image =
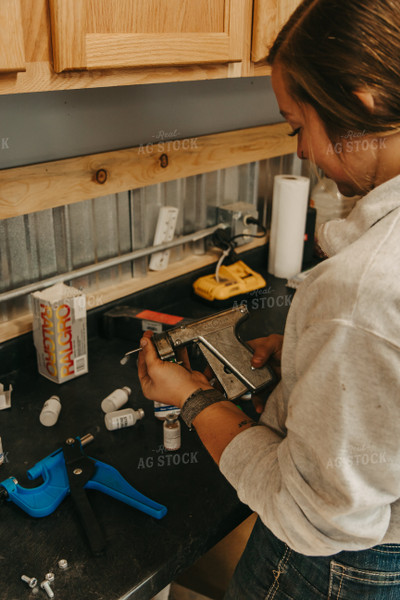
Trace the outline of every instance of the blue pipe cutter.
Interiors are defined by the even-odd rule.
[[[13,502],[32,517],[44,517],[52,514],[69,492],[88,538],[90,546],[94,554],[98,555],[104,551],[106,543],[102,532],[87,498],[86,490],[91,489],[98,490],[139,510],[160,520],[168,512],[166,507],[153,501],[136,490],[127,482],[117,470],[109,465],[86,456],[83,451],[82,446],[93,440],[93,436],[89,434],[86,436],[67,439],[63,446],[34,465],[27,473],[29,479],[34,480],[42,476],[44,483],[34,488],[28,489],[19,485],[14,476],[0,482],[0,495],[7,500]]]

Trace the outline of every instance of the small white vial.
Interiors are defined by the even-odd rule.
[[[0,465],[2,465],[3,464],[5,459],[4,454],[2,443],[2,440],[0,436]]]
[[[123,410],[107,413],[105,416],[105,424],[107,429],[111,431],[128,427],[133,426],[136,422],[144,417],[144,413],[143,409],[134,410],[129,408]]]
[[[115,390],[110,394],[102,401],[101,406],[103,412],[108,413],[117,410],[127,403],[131,390],[129,387],[125,386],[123,388]]]
[[[174,415],[178,417],[180,414],[180,409],[177,407],[155,401],[154,404],[154,416],[161,420],[165,420],[168,415]]]
[[[41,424],[48,427],[53,426],[57,422],[61,409],[61,402],[58,396],[53,395],[45,402],[43,406],[39,417]]]
[[[179,420],[177,415],[173,414],[169,414],[166,418],[163,424],[163,438],[164,448],[168,451],[173,451],[178,450],[181,446],[181,429]]]

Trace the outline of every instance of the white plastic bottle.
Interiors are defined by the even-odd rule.
[[[102,401],[101,406],[103,412],[108,413],[117,410],[127,403],[131,390],[129,387],[125,386],[120,389],[116,389],[110,394]]]
[[[61,402],[58,396],[53,395],[45,402],[42,408],[39,419],[42,425],[49,427],[55,425],[58,419],[61,409]]]
[[[174,451],[179,449],[181,445],[181,429],[179,420],[177,415],[169,414],[166,418],[163,424],[163,440],[164,448],[168,451]]]
[[[137,409],[139,410],[134,410],[130,408],[127,408],[122,410],[106,413],[105,418],[105,422],[106,428],[110,431],[129,427],[134,425],[136,422],[144,417],[144,412],[142,408]]]

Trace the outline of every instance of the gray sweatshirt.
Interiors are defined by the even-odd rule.
[[[315,267],[296,292],[286,323],[282,359],[282,379],[269,398],[258,426],[246,430],[236,436],[224,450],[220,463],[220,470],[236,489],[240,499],[251,507],[276,536],[297,552],[309,555],[330,555],[343,550],[362,550],[381,543],[400,543],[400,176],[379,186],[359,201],[347,219],[332,221],[322,226],[319,234],[320,245],[330,258]]]

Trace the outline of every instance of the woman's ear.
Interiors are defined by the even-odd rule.
[[[374,112],[375,106],[375,101],[373,96],[372,93],[366,90],[358,90],[353,92],[354,94],[371,113]]]

